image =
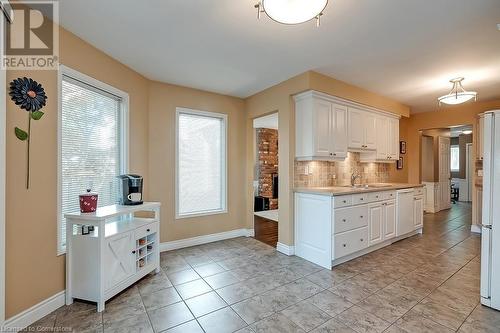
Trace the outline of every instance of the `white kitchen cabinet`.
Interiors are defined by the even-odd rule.
[[[81,213],[65,214],[66,222],[66,305],[72,304],[74,298],[97,303],[97,312],[103,312],[106,301],[153,271],[160,272],[159,259],[159,235],[160,203],[152,202],[146,202],[141,205],[129,206],[114,205],[98,208],[95,213]],[[142,218],[134,216],[138,212],[147,212],[154,217]]]
[[[296,158],[306,160],[342,160],[346,158],[347,154],[347,107],[342,105],[336,104],[323,98],[308,95],[296,100]]]
[[[296,125],[295,156],[297,160],[344,160],[347,156],[347,151],[360,152],[362,161],[366,162],[385,161],[396,161],[399,156],[399,116],[390,113],[357,103],[315,91],[308,91],[295,96],[295,121]]]
[[[395,200],[391,200],[384,203],[384,239],[387,240],[395,237],[396,235],[396,229],[397,217],[396,204]]]
[[[349,135],[348,147],[353,149],[362,150],[375,150],[377,145],[376,115],[370,112],[352,107],[349,107],[348,112],[348,137]]]
[[[418,195],[414,197],[413,213],[414,215],[414,228],[415,230],[419,229],[423,227],[423,215],[424,199],[423,195]]]
[[[399,157],[399,119],[394,118],[381,115],[376,118],[376,132],[377,136],[376,145],[376,160],[380,162],[395,162]]]
[[[298,256],[329,269],[333,266],[375,250],[416,233],[410,230],[403,235],[397,237],[398,226],[396,192],[393,188],[385,190],[335,196],[326,194],[295,192],[295,254]],[[412,220],[418,209],[423,209],[423,199],[420,206],[410,206],[407,212]],[[414,191],[410,188],[408,192],[410,196],[410,205],[413,204],[413,195]],[[423,198],[423,192],[415,191],[419,196]]]
[[[384,207],[381,202],[380,203],[372,204],[368,206],[369,226],[369,245],[374,245],[379,243],[383,241],[384,237],[384,233],[383,229],[384,225]]]

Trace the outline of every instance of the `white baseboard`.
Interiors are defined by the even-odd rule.
[[[482,230],[481,232],[481,228],[480,226],[476,224],[472,224],[471,227],[471,232],[473,233],[477,233],[481,234]]]
[[[41,319],[52,312],[56,310],[65,304],[65,292],[64,290],[27,309],[20,313],[6,320],[3,330],[10,332],[17,332],[23,329]]]
[[[278,252],[280,252],[289,256],[294,255],[294,246],[291,246],[278,242],[276,248]]]
[[[205,235],[184,239],[160,243],[160,252],[168,251],[177,249],[199,245],[213,242],[228,239],[239,237],[254,237],[254,229],[237,229],[229,231],[213,234]]]

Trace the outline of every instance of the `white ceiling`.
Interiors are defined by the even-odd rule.
[[[246,97],[305,71],[314,70],[347,82],[393,98],[412,107],[412,112],[431,111],[437,108],[436,97],[448,93],[451,87],[448,80],[456,76],[465,76],[464,88],[478,91],[480,100],[500,98],[500,32],[496,29],[500,20],[500,0],[330,0],[318,29],[313,22],[292,26],[278,24],[265,17],[258,21],[253,6],[257,0],[143,0],[65,0],[60,2],[60,16],[62,25],[77,35],[150,79],[192,87],[240,97]]]
[[[261,117],[255,118],[253,121],[253,127],[256,128],[261,128],[278,129],[278,114],[277,112],[272,114]]]

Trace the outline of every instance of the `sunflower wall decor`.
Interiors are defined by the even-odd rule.
[[[30,183],[30,154],[31,132],[31,120],[40,120],[44,114],[41,110],[46,104],[47,97],[43,88],[42,85],[30,78],[23,77],[13,80],[10,84],[10,90],[9,94],[16,105],[20,107],[21,110],[25,110],[28,114],[28,129],[26,131],[18,127],[14,127],[14,132],[17,138],[22,141],[26,141],[27,145],[26,185],[26,189],[29,189]]]

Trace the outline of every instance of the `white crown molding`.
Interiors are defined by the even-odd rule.
[[[65,292],[64,290],[27,309],[16,315],[6,320],[5,324],[3,329],[10,332],[17,332],[23,329],[41,319],[52,312],[56,310],[65,304]]]
[[[386,116],[398,119],[400,119],[401,115],[388,111],[380,109],[367,105],[350,100],[331,95],[317,91],[313,90],[310,90],[297,94],[293,96],[294,100],[297,101],[306,98],[314,97],[323,99],[333,103],[338,103],[350,107],[358,108],[369,111]]]
[[[254,229],[236,229],[230,231],[200,236],[178,240],[160,243],[160,252],[163,252],[182,248],[205,244],[217,241],[234,238],[241,237],[250,237],[254,236]]]

